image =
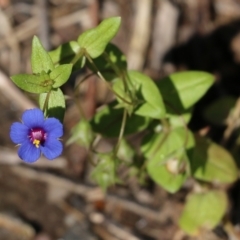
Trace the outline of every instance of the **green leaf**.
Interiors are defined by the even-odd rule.
[[[113,17],[104,20],[95,28],[86,31],[79,36],[78,41],[79,45],[87,51],[91,58],[95,58],[101,55],[104,51],[106,46],[110,41],[116,34],[120,26],[121,21],[121,17]]]
[[[115,184],[116,182],[120,182],[118,178],[116,177],[115,172],[116,166],[114,165],[119,163],[118,162],[119,160],[114,158],[112,152],[108,152],[110,153],[98,153],[97,155],[99,159],[97,166],[94,169],[91,174],[92,179],[94,180],[105,190],[110,186]]]
[[[187,172],[185,170],[183,173],[179,172],[178,174],[173,173],[170,169],[173,168],[173,169],[180,168],[178,169],[184,168],[186,164],[184,161],[186,161],[186,160],[184,155],[180,156],[180,155],[172,159],[169,159],[167,163],[164,165],[158,164],[151,161],[151,164],[148,164],[148,168],[147,166],[148,173],[152,179],[166,190],[171,193],[174,193],[178,191],[182,186],[186,180],[187,176]]]
[[[128,83],[129,88],[132,94],[136,96],[139,103],[135,109],[134,114],[142,116],[151,117],[151,118],[160,119],[164,117],[166,112],[164,104],[162,98],[161,94],[153,80],[147,76],[139,72],[135,71],[128,71],[128,75],[130,80]],[[130,98],[127,93],[126,93],[122,78],[117,78],[114,83],[113,88],[119,95],[130,101]],[[119,102],[122,102],[122,99],[118,99]]]
[[[53,70],[50,74],[50,78],[55,81],[54,82],[53,87],[56,88],[60,87],[61,86],[69,79],[72,69],[72,64],[62,64],[64,65],[60,65],[54,69]]]
[[[35,36],[33,37],[32,46],[31,62],[32,68],[32,72],[36,74],[42,73],[43,72],[48,73],[53,70],[54,66],[52,61],[51,58],[48,53],[43,47],[39,39]]]
[[[129,164],[132,163],[133,158],[135,154],[135,151],[131,145],[130,147],[130,145],[124,137],[121,141],[118,152],[117,151],[117,156],[120,160],[124,161],[124,162]]]
[[[151,178],[169,192],[173,193],[179,190],[182,185],[185,181],[188,175],[189,158],[191,155],[194,144],[194,139],[192,133],[184,128],[176,128],[167,135],[164,133],[151,133],[146,136],[143,140],[141,146],[141,150],[144,156],[147,160],[147,170]]]
[[[229,152],[222,147],[214,143],[207,139],[200,137],[196,136],[195,141],[196,139],[196,146],[194,150],[194,153],[191,159],[191,165],[192,173],[195,178],[209,182],[224,183],[231,183],[237,180],[238,176],[238,170],[236,164],[233,159]]]
[[[79,44],[75,41],[72,41],[65,43],[61,45],[57,48],[54,50],[49,52],[49,54],[54,64],[54,65],[68,63],[72,60],[73,60],[77,53],[78,54],[80,52],[80,48]]]
[[[44,93],[40,94],[39,99],[39,105],[42,110],[44,109],[46,103],[46,107],[44,113],[46,117],[54,117],[58,119],[62,122],[63,122],[64,115],[65,111],[65,101],[64,96],[60,88],[52,90],[48,93]]]
[[[117,103],[116,101],[113,102],[105,106],[99,111],[95,114],[93,118],[90,122],[91,125],[93,130],[94,131],[103,135],[103,136],[110,137],[118,137],[119,135],[120,130],[122,121],[123,113],[123,109],[117,108],[116,109]],[[127,120],[124,135],[127,135],[139,132],[147,128],[150,122],[149,118],[133,115],[127,118]]]
[[[107,44],[106,48],[103,54],[102,54],[98,57],[92,60],[97,68],[101,73],[105,79],[106,80],[111,82],[114,78],[119,77],[127,70],[127,64],[126,57],[121,51],[118,47],[113,44],[109,43],[110,44]],[[95,70],[89,62],[87,62],[89,68],[93,71],[95,71]]]
[[[87,148],[89,147],[92,142],[94,138],[94,134],[92,132],[90,123],[87,121],[82,119],[77,125],[72,128],[71,132],[71,136],[68,140],[66,144],[68,145],[74,143],[78,143],[78,144]]]
[[[43,73],[42,75],[38,75],[22,74],[15,75],[11,77],[12,81],[20,88],[28,92],[33,93],[37,93],[37,94],[41,93],[45,93],[50,91],[54,82],[52,81],[48,75]]]
[[[206,72],[196,71],[187,71],[185,72],[181,72],[172,74],[158,82],[157,81],[157,85],[162,94],[164,100],[169,107],[173,107],[180,111],[187,109],[195,104],[206,92],[214,82],[214,76]]]
[[[208,106],[207,107],[203,113],[205,118],[205,119],[214,124],[219,125],[223,125],[226,123],[226,119],[228,118],[235,106],[237,100],[235,97],[229,96],[228,96],[218,99],[212,103]]]
[[[175,112],[167,106],[167,104],[166,103],[167,116],[169,119],[169,120],[171,127],[178,127],[187,126],[187,125],[191,119],[192,115],[192,108],[190,108],[186,110],[184,110],[180,113],[179,114]]]
[[[224,191],[213,190],[206,193],[194,193],[188,196],[186,205],[184,207],[183,212],[179,221],[180,227],[187,233],[191,235],[195,235],[199,234],[201,230],[205,228],[209,230],[212,229],[218,225],[225,213],[227,209],[227,197]]]

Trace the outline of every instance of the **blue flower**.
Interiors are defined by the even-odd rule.
[[[25,111],[22,116],[22,123],[16,122],[12,124],[10,131],[10,137],[13,142],[20,145],[18,152],[19,157],[26,162],[31,163],[37,161],[42,153],[47,158],[51,160],[59,156],[62,152],[63,148],[62,143],[58,140],[63,134],[63,126],[58,119],[54,118],[49,118],[45,119],[42,111],[38,108]]]

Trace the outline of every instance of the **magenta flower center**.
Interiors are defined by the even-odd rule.
[[[32,142],[38,149],[40,144],[44,144],[44,143],[46,139],[46,132],[41,128],[34,128],[30,130],[29,137],[31,142]]]

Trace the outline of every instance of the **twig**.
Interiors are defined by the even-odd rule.
[[[39,24],[38,19],[35,17],[33,17],[28,20],[27,20],[23,23],[17,26],[11,34],[6,36],[0,40],[0,49],[8,44],[8,42],[10,38],[14,38],[19,42],[23,41],[29,38],[35,34],[36,34]]]
[[[33,228],[17,219],[6,215],[4,214],[0,214],[0,224],[1,232],[3,232],[2,228],[3,229],[8,232],[15,237],[21,236],[22,237],[25,239],[33,239],[35,232]]]
[[[14,31],[13,30],[8,18],[7,17],[5,13],[1,10],[0,11],[0,15],[1,29],[1,34],[2,34],[6,37],[8,37],[8,41],[6,43],[7,47],[8,45],[10,49],[9,54],[9,70],[10,74],[15,74],[19,72],[20,68],[20,53],[18,41],[13,37],[12,36]]]
[[[36,3],[38,7],[38,20],[40,24],[39,23],[39,28],[38,33],[39,31],[39,37],[43,45],[46,50],[50,50],[51,48],[50,38],[49,33],[49,27],[48,10],[48,4],[47,0],[36,0]]]
[[[35,168],[44,168],[61,169],[65,168],[67,164],[67,160],[65,158],[61,157],[57,158],[53,161],[50,161],[43,157],[40,157],[39,161],[32,165]],[[1,154],[0,155],[0,164],[13,165],[24,163],[22,160],[20,160],[15,151],[5,148],[1,147],[0,150]]]
[[[79,23],[83,26],[84,29],[88,29],[88,28],[92,27],[92,21],[89,15],[89,14],[88,10],[84,9],[82,9],[62,17],[61,17],[54,19],[53,19],[51,24],[53,28],[58,29],[64,28],[74,24]]]
[[[229,116],[226,121],[227,125],[227,127],[225,131],[224,132],[222,143],[224,145],[226,144],[234,130],[238,127],[239,127],[240,111],[240,98],[237,99],[233,112],[229,115]]]
[[[152,210],[139,204],[132,201],[130,201],[126,199],[122,199],[118,197],[110,195],[107,195],[106,197],[106,201],[124,209],[128,211],[133,212],[140,216],[152,219],[152,220],[161,221],[159,212],[155,210]]]
[[[145,61],[145,56],[148,45],[149,44],[151,27],[151,20],[152,2],[154,1],[146,0],[137,0],[135,1],[136,5],[136,11],[135,24],[132,37],[130,41],[129,51],[128,56],[128,64],[130,69],[133,69],[138,70],[142,69]]]
[[[121,208],[134,213],[145,218],[148,218],[157,221],[162,222],[161,215],[158,211],[150,209],[137,203],[130,201],[126,199],[122,199],[116,196],[110,195],[105,195],[98,187],[92,188],[94,187],[89,187],[82,184],[76,183],[67,179],[47,173],[38,171],[22,166],[12,166],[11,169],[14,173],[23,177],[24,178],[32,179],[45,182],[51,186],[52,188],[56,188],[65,190],[69,193],[73,193],[78,194],[85,198],[88,201],[100,200],[104,200],[108,203],[116,205]],[[61,199],[58,200],[61,201]]]
[[[174,43],[179,13],[176,7],[174,7],[172,3],[169,1],[164,1],[166,0],[162,1],[158,1],[158,6],[155,19],[154,21],[154,25],[152,41],[152,49],[151,53],[150,66],[153,70],[158,71],[160,70],[160,67],[162,63],[162,60],[167,51],[172,47]]]
[[[93,228],[97,235],[103,240],[120,240],[119,238],[115,237],[106,230],[104,226],[103,228],[101,225],[95,225]]]
[[[96,94],[97,90],[96,87],[96,76],[94,75],[92,75],[89,79],[87,83],[87,89],[85,97],[85,106],[87,111],[86,112],[86,116],[89,118],[91,118],[94,114],[96,110]],[[99,5],[98,0],[94,0],[89,4],[88,8],[89,12],[89,16],[91,17],[92,21],[92,28],[97,26],[99,21]]]
[[[11,81],[4,73],[0,71],[0,90],[3,95],[10,100],[11,103],[15,105],[22,110],[24,110],[34,108],[36,107],[34,103],[33,103],[26,97],[22,94],[22,93]]]
[[[43,172],[41,172],[22,166],[12,166],[11,169],[15,174],[23,177],[24,178],[32,179],[40,181],[45,182],[51,186],[51,187],[56,188],[62,189],[67,191],[67,193],[75,193],[80,195],[86,198],[87,199],[93,190],[95,192],[95,188],[88,187],[84,185],[80,184],[77,184],[69,180],[62,177],[55,176],[51,174]],[[101,199],[103,199],[103,193],[101,194],[100,192],[99,197]],[[60,202],[63,199],[59,199]]]
[[[234,227],[232,223],[230,221],[226,221],[223,226],[224,231],[227,233],[228,237],[229,240],[239,240],[240,238],[239,234],[235,233],[237,232]]]
[[[115,239],[120,240],[140,240],[139,238],[134,236],[128,231],[107,220],[103,214],[93,212],[93,213],[90,214],[90,220],[94,225],[95,223],[95,227],[94,227],[96,231],[103,239],[107,239],[111,240]],[[101,221],[97,220],[100,219],[101,219]]]

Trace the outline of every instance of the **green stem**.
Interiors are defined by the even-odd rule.
[[[80,49],[80,50],[74,57],[71,61],[70,63],[74,65],[84,54],[84,53],[83,49]]]
[[[120,133],[119,134],[118,141],[115,147],[113,152],[114,168],[114,176],[116,180],[117,166],[117,154],[119,150],[121,143],[124,133],[127,119],[127,111],[128,110],[124,109],[122,122],[121,125]]]
[[[155,148],[155,149],[152,155],[151,154],[151,159],[154,158],[154,157],[158,151],[162,146],[168,137],[170,132],[170,128],[168,122],[164,119],[161,120],[163,128],[163,132],[164,136],[163,137],[156,147]],[[141,171],[146,168],[146,166],[149,160],[146,160],[142,166],[141,167],[140,171]]]
[[[128,110],[124,109],[122,122],[120,131],[118,139],[118,141],[115,148],[114,149],[114,156],[117,156],[118,151],[120,147],[121,141],[123,137],[125,129],[127,118],[127,111]]]
[[[88,60],[91,64],[97,73],[97,74],[101,80],[102,79],[106,83],[108,88],[120,99],[124,102],[130,105],[132,105],[132,102],[130,102],[125,99],[113,90],[112,86],[109,83],[103,76],[94,63],[89,55],[85,52],[85,55]]]
[[[130,79],[128,75],[125,70],[123,70],[119,69],[117,65],[112,62],[109,56],[105,51],[104,53],[104,57],[109,64],[110,64],[112,68],[115,72],[117,76],[121,78],[123,81],[124,89],[126,92],[126,93],[130,96],[132,103],[134,99],[132,93],[129,89],[129,85],[128,84],[132,85],[132,89],[134,88]]]
[[[166,140],[169,135],[170,131],[169,123],[165,120],[167,119],[162,119],[161,121],[162,123],[164,135],[162,139],[158,145],[157,146],[154,152],[153,151],[153,156],[151,157],[154,157],[157,152],[162,146],[163,144]]]
[[[89,159],[90,164],[95,167],[98,166],[96,165],[98,164],[94,163],[91,152],[88,148],[87,153],[87,159]]]
[[[43,114],[47,108],[48,103],[51,92],[52,91],[49,91],[46,96],[45,103],[44,101],[43,110],[42,108]]]
[[[78,108],[80,115],[82,119],[83,120],[87,120],[85,113],[82,107],[82,106],[79,101],[78,102],[76,98],[74,98],[75,100],[75,102]]]
[[[87,74],[84,78],[82,78],[79,82],[74,88],[74,95],[75,93],[76,91],[77,93],[78,88],[80,85],[81,84],[85,81],[90,77],[94,75],[96,73],[89,73],[91,74]]]
[[[162,139],[159,143],[155,149],[155,150],[151,156],[152,159],[160,148],[161,148],[163,144],[166,140],[169,135],[171,129],[170,128],[169,124],[166,119],[162,119],[161,121],[163,126],[164,135]],[[173,107],[167,102],[165,102],[165,104],[177,113],[179,117],[182,121],[185,129],[186,134],[185,139],[183,144],[183,148],[186,148],[188,140],[189,135],[188,132],[188,128],[186,123],[182,115]],[[146,166],[148,162],[148,161],[149,160],[145,161],[141,168],[142,171]]]
[[[129,92],[127,82],[125,77],[125,73],[119,69],[117,65],[113,63],[110,57],[109,56],[105,51],[103,55],[105,59],[110,65],[118,77],[122,78],[124,87],[124,89],[127,93]]]
[[[110,58],[108,54],[106,53],[108,52],[104,52],[103,55],[106,61],[109,63],[116,74],[117,76],[121,77],[122,73],[121,75],[121,70],[116,66],[117,65],[113,63]]]
[[[79,85],[85,81],[85,80],[93,75],[94,75],[94,73],[90,73],[92,74],[89,74],[86,76],[75,86],[74,91],[74,101],[77,106],[81,117],[85,120],[86,120],[86,116],[83,110],[82,106],[78,100],[77,98],[78,90]]]

